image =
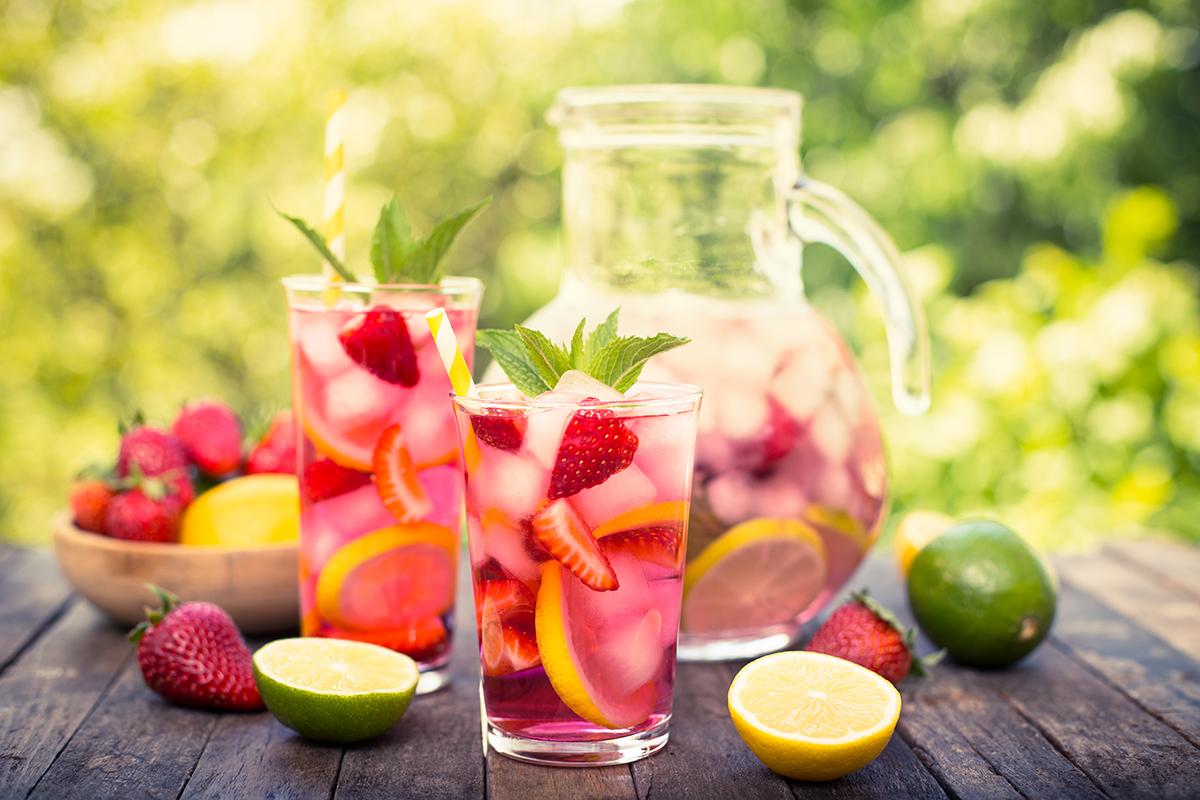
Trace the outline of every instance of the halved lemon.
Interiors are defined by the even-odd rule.
[[[825,585],[827,565],[825,546],[819,534],[809,526],[795,519],[759,518],[736,525],[714,541],[686,566],[681,630],[690,633],[734,632],[793,621],[820,593]]]
[[[833,780],[860,769],[880,754],[890,739],[899,718],[902,697],[889,681],[854,663],[825,654],[793,651],[772,654],[758,659],[739,670],[728,692],[728,707],[736,729],[749,748],[770,769],[789,778],[810,781]]]
[[[893,550],[902,574],[907,576],[911,563],[924,547],[951,527],[954,523],[952,518],[939,512],[922,510],[915,510],[907,513],[902,517],[896,529],[893,545]]]
[[[376,645],[350,641],[315,638],[291,638],[271,642],[254,653],[253,664],[255,680],[268,709],[286,726],[309,738],[342,743],[354,742],[381,734],[393,726],[406,712],[414,695],[419,674],[416,665],[411,658]]]
[[[386,527],[357,538],[337,550],[325,564],[317,580],[317,607],[322,618],[341,628],[367,632],[394,627],[401,622],[441,615],[450,607],[454,595],[456,537],[447,527],[427,522]]]
[[[251,547],[298,541],[300,522],[300,503],[297,479],[293,475],[273,474],[256,474],[238,477],[219,484],[198,496],[185,510],[181,526],[180,541],[183,545]]]

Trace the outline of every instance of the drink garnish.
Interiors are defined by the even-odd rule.
[[[530,398],[554,388],[563,374],[571,370],[578,370],[621,392],[633,387],[649,358],[690,342],[688,338],[661,332],[651,337],[617,336],[618,309],[613,311],[604,322],[585,335],[586,319],[579,322],[569,343],[557,344],[538,331],[517,324],[512,330],[487,329],[476,332],[476,344],[488,349],[514,385]]]
[[[381,209],[372,238],[370,257],[376,281],[381,284],[397,283],[430,284],[436,283],[440,275],[443,258],[458,235],[470,220],[491,201],[490,196],[437,222],[425,237],[418,237],[413,234],[408,220],[397,198],[393,196]],[[348,281],[357,281],[356,277],[330,249],[321,234],[301,218],[277,212],[297,229],[342,278]]]

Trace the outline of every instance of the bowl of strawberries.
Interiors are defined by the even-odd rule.
[[[226,404],[212,399],[186,404],[169,427],[149,424],[140,418],[122,428],[120,446],[114,462],[84,470],[70,489],[70,509],[57,515],[53,523],[54,552],[61,571],[79,594],[119,624],[131,626],[144,618],[144,609],[156,599],[148,584],[164,587],[183,599],[209,601],[226,609],[246,634],[274,633],[296,629],[299,620],[298,575],[299,497],[295,475],[295,431],[290,411],[277,413],[264,433],[246,447],[243,422]]]

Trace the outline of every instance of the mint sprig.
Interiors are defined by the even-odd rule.
[[[623,393],[634,385],[648,360],[654,356],[689,342],[687,338],[661,333],[651,337],[617,336],[618,310],[614,310],[604,322],[585,335],[586,320],[581,320],[568,344],[556,344],[540,332],[518,325],[512,330],[483,329],[476,333],[476,343],[490,352],[511,381],[527,396],[534,397],[553,388],[564,373],[570,370],[581,371]]]
[[[439,221],[424,238],[414,236],[408,220],[397,198],[393,196],[381,209],[372,237],[370,258],[377,283],[406,283],[429,284],[436,283],[440,276],[443,258],[462,229],[491,201],[490,197]],[[341,277],[348,281],[356,281],[356,276],[329,250],[323,235],[302,219],[277,210],[278,214],[295,227],[313,246]]]

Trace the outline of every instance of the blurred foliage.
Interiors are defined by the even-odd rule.
[[[1128,526],[1157,526],[1200,541],[1200,331],[1195,260],[1200,242],[1200,10],[1188,0],[1123,4],[1086,0],[1012,4],[975,0],[892,0],[876,3],[763,0],[448,0],[383,4],[375,0],[164,3],[145,0],[5,0],[0,10],[0,538],[44,542],[49,512],[62,505],[70,475],[84,462],[112,457],[117,419],[139,408],[166,419],[185,398],[214,393],[257,415],[288,402],[289,379],[280,275],[317,268],[308,246],[274,216],[269,203],[313,219],[319,217],[321,112],[326,89],[348,84],[349,253],[364,264],[374,211],[392,190],[425,223],[488,192],[497,200],[451,254],[452,269],[486,278],[485,323],[502,325],[524,317],[554,294],[559,268],[557,233],[560,151],[543,115],[558,87],[571,84],[691,81],[779,86],[805,93],[805,168],[862,201],[898,239],[931,315],[937,379],[934,411],[922,419],[887,418],[899,508],[919,504],[955,511],[994,509],[1044,544],[1067,547]],[[819,304],[850,332],[883,407],[887,374],[876,312],[834,257],[813,249],[805,273]]]

